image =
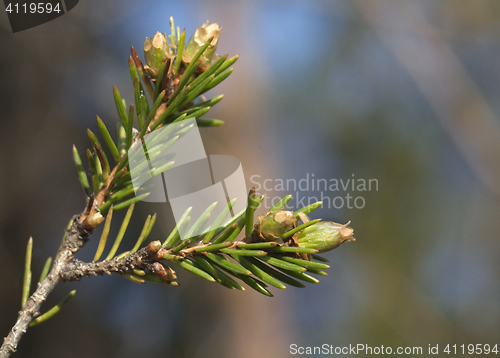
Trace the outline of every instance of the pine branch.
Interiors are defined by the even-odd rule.
[[[31,321],[40,314],[40,309],[42,304],[53,290],[59,281],[59,274],[66,264],[72,259],[75,252],[85,245],[91,232],[87,231],[81,224],[80,217],[76,216],[73,220],[71,225],[66,234],[61,247],[50,271],[46,278],[40,283],[34,293],[28,299],[19,313],[17,321],[5,339],[0,350],[0,358],[6,358],[13,352],[15,352],[22,336],[26,331]]]
[[[33,294],[28,299],[31,279],[31,240],[26,257],[26,268],[22,301],[23,305],[16,322],[0,348],[0,358],[8,357],[15,350],[22,336],[33,319],[40,314],[40,307],[57,283],[67,277],[71,269],[75,269],[75,280],[79,271],[86,273],[108,272],[112,269],[122,273],[123,277],[134,278],[123,268],[131,269],[142,275],[135,267],[143,267],[155,273],[162,282],[168,279],[174,280],[176,275],[157,262],[143,259],[147,247],[127,257],[115,259],[104,264],[84,264],[74,259],[74,254],[85,245],[89,235],[103,220],[110,207],[114,210],[125,208],[144,198],[147,194],[130,199],[126,198],[135,192],[130,190],[131,179],[128,173],[128,150],[137,141],[142,139],[143,135],[174,121],[201,116],[209,109],[208,104],[194,105],[193,100],[206,91],[205,88],[220,82],[223,78],[212,77],[210,82],[201,87],[188,85],[212,64],[219,34],[219,28],[216,24],[206,43],[201,45],[190,40],[187,46],[178,46],[179,41],[184,41],[184,34],[170,37],[171,46],[157,46],[158,40],[163,41],[162,35],[157,33],[149,50],[145,49],[147,66],[143,66],[136,51],[132,47],[132,57],[129,61],[129,69],[134,86],[138,119],[141,135],[133,136],[133,123],[134,105],[127,113],[125,104],[115,86],[113,94],[121,123],[118,127],[118,143],[114,143],[103,121],[97,116],[97,123],[106,144],[117,164],[112,168],[97,137],[89,130],[88,135],[92,143],[93,151],[87,150],[87,157],[90,165],[92,184],[91,188],[78,151],[73,146],[73,155],[82,186],[87,196],[87,206],[81,215],[74,218],[69,226],[49,272],[44,268],[41,281]],[[164,70],[166,78],[157,78],[158,72],[157,63],[166,63],[166,58],[171,57],[170,48],[180,50],[176,56],[175,66],[170,66],[169,71]],[[150,109],[143,92],[143,86],[154,100],[159,99],[158,104]],[[184,74],[186,68],[198,68],[199,64],[202,69],[199,73]],[[206,126],[221,125],[221,121],[207,121]],[[179,97],[167,105],[176,90]],[[144,278],[156,282],[155,277],[150,277],[144,274]],[[51,310],[49,317],[59,311],[60,305],[57,310]],[[185,78],[181,86],[178,82],[181,77]],[[220,101],[221,97],[209,104],[212,105]],[[181,112],[187,109],[191,107],[189,114]],[[82,270],[90,266],[94,266],[93,270]],[[170,96],[163,99],[166,90]],[[139,244],[147,237],[145,233]],[[128,263],[124,266],[120,266],[122,261]],[[147,230],[147,235],[151,229],[152,223]],[[97,269],[99,265],[108,267]],[[171,65],[173,60],[167,59]]]
[[[92,149],[85,150],[91,174],[89,181],[77,148],[73,147],[73,155],[79,178],[87,198],[86,209],[70,221],[54,261],[47,260],[35,291],[30,297],[32,238],[27,245],[22,305],[17,321],[0,349],[0,358],[8,357],[16,348],[27,328],[45,321],[57,313],[75,295],[73,290],[55,307],[40,315],[41,306],[58,282],[77,281],[84,277],[116,273],[136,283],[150,282],[177,286],[176,273],[167,263],[178,266],[209,281],[217,283],[231,289],[245,290],[238,279],[261,294],[272,296],[267,284],[283,290],[286,286],[305,287],[299,280],[315,284],[320,281],[306,273],[325,275],[325,259],[314,254],[332,250],[344,242],[354,240],[351,227],[330,222],[310,221],[306,215],[320,206],[318,202],[293,212],[283,209],[292,196],[284,197],[264,215],[255,220],[254,214],[265,196],[257,197],[253,188],[248,195],[246,209],[232,216],[236,197],[228,203],[209,227],[208,222],[218,202],[213,203],[197,218],[190,218],[191,208],[187,209],[164,242],[154,241],[141,248],[151,232],[156,219],[156,214],[147,218],[140,235],[132,249],[115,256],[128,227],[136,202],[145,198],[149,193],[138,195],[130,173],[131,164],[146,171],[140,174],[148,179],[160,174],[173,165],[174,161],[163,162],[154,168],[151,163],[162,155],[194,126],[179,122],[194,118],[199,126],[213,127],[223,124],[221,120],[199,118],[222,99],[222,95],[206,100],[202,95],[232,74],[231,66],[239,57],[215,56],[220,29],[218,25],[206,23],[184,44],[185,32],[176,31],[171,17],[171,35],[157,33],[151,40],[146,38],[144,50],[147,65],[143,65],[134,47],[128,64],[136,102],[128,107],[115,86],[113,96],[118,115],[117,138],[115,142],[103,121],[97,116],[98,128],[114,162],[110,163],[101,143],[93,131],[87,130]],[[75,258],[75,254],[84,246],[93,230],[105,220],[107,214],[106,222],[93,262],[84,262]],[[98,262],[105,248],[114,211],[128,208],[114,242],[105,260]],[[146,160],[129,158],[129,150],[135,146],[145,148],[145,139],[152,131],[166,129],[150,140],[145,154]],[[143,89],[149,94],[152,104],[150,108]],[[137,118],[138,130],[134,128],[134,114]],[[244,240],[237,240],[238,235],[243,232]]]
[[[139,283],[144,283],[146,276],[156,278],[155,282],[177,286],[175,271],[165,264],[165,260],[213,282],[232,288],[242,289],[243,287],[219,269],[226,270],[230,276],[234,276],[249,284],[249,280],[255,283],[255,278],[245,277],[253,275],[263,281],[259,288],[249,285],[267,296],[273,296],[265,287],[264,282],[284,290],[286,284],[297,287],[305,287],[292,277],[308,282],[319,282],[304,273],[306,271],[321,275],[327,275],[321,270],[330,268],[325,263],[312,261],[326,261],[314,254],[331,250],[348,241],[353,240],[351,228],[346,225],[342,225],[331,222],[322,222],[318,219],[310,221],[304,213],[308,213],[318,207],[318,202],[293,213],[280,208],[259,217],[259,222],[253,227],[253,214],[264,197],[257,198],[253,188],[248,197],[248,206],[244,213],[224,225],[217,219],[210,229],[215,225],[218,229],[206,231],[204,235],[192,237],[196,227],[204,228],[205,218],[216,205],[211,205],[191,227],[183,240],[179,240],[190,212],[189,208],[165,242],[155,241],[136,252],[137,244],[142,242],[150,231],[153,223],[150,215],[133,250],[114,257],[117,249],[130,218],[130,210],[107,259],[101,262],[83,262],[72,258],[59,273],[61,281],[76,281],[84,277],[116,273]],[[234,239],[245,225],[247,234],[241,242]],[[227,206],[218,219],[225,217],[234,203],[234,199]],[[299,225],[294,215],[299,216],[304,223]],[[230,262],[228,258],[235,260],[237,264]],[[105,228],[104,237],[109,234]]]
[[[132,271],[135,269],[147,269],[154,273],[155,269],[153,264],[163,259],[159,252],[162,244],[158,241],[154,241],[147,246],[134,253],[124,257],[116,257],[111,260],[106,260],[99,262],[85,262],[75,259],[70,260],[59,273],[60,280],[64,282],[71,281],[77,281],[84,277],[94,276],[106,274],[110,275],[113,273],[124,275],[127,271]]]

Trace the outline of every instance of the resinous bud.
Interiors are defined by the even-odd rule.
[[[211,63],[214,58],[217,47],[220,34],[220,29],[219,25],[215,23],[211,24],[210,25],[208,21],[200,27],[194,33],[189,40],[185,50],[183,54],[183,61],[187,63],[191,62],[193,58],[202,46],[212,37],[212,40],[207,48],[202,55],[202,62]]]
[[[152,39],[146,38],[144,45],[144,52],[147,65],[145,68],[147,70],[151,77],[156,77],[160,68],[163,59],[173,56],[172,55],[165,33],[161,33],[157,32]]]
[[[319,222],[312,225],[299,232],[297,236],[299,247],[310,248],[316,249],[321,253],[335,249],[343,243],[347,241],[355,241],[353,234],[353,230],[348,223],[344,225],[332,222]]]
[[[88,227],[93,229],[94,228],[95,228],[104,221],[104,218],[100,212],[96,212],[89,215],[86,220]]]
[[[259,216],[259,231],[266,241],[281,241],[281,236],[290,230],[296,220],[292,211],[278,210],[277,211],[269,212],[264,216]]]

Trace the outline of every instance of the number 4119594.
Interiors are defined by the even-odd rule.
[[[21,5],[17,4],[17,3],[13,5],[9,3],[6,10],[9,14],[13,12],[17,14],[22,13],[26,14],[29,13],[40,13],[38,14],[46,13],[50,13],[54,12],[59,13],[63,10],[60,9],[60,4],[58,3],[54,6],[50,3],[28,3],[30,4],[25,3]]]
[[[497,344],[491,346],[488,344],[472,344],[464,345],[466,344],[458,345],[456,344],[452,345],[448,344],[443,351],[448,354],[478,354],[498,354],[498,349]]]

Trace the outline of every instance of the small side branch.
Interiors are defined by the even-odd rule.
[[[106,274],[111,275],[112,273],[121,274],[134,269],[151,269],[151,264],[148,259],[149,257],[144,248],[141,250],[131,255],[119,259],[115,257],[114,259],[97,262],[83,262],[77,259],[72,259],[59,273],[60,280],[64,282],[73,281],[78,281],[83,277],[102,275]]]
[[[163,256],[171,251],[162,248],[160,241],[154,241],[142,249],[128,256],[121,258],[117,257],[111,260],[107,260],[99,262],[85,262],[75,259],[70,260],[62,269],[59,273],[59,279],[64,282],[71,281],[77,281],[84,277],[94,276],[114,273],[119,274],[123,274],[134,269],[146,269],[156,274],[158,270],[158,265],[153,265],[160,260],[163,260]]]

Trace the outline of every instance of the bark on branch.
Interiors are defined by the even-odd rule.
[[[162,254],[165,249],[162,249],[159,241],[154,241],[146,247],[128,256],[121,258],[115,258],[111,260],[96,262],[85,262],[75,259],[70,260],[62,269],[59,273],[60,280],[64,282],[71,281],[77,281],[84,277],[94,276],[106,274],[111,275],[112,273],[121,274],[134,269],[147,269],[153,272],[155,271],[154,263],[163,259]],[[160,248],[156,247],[160,244]]]
[[[85,245],[88,235],[91,233],[82,227],[79,220],[80,216],[74,216],[72,225],[68,230],[59,252],[54,262],[52,269],[43,282],[38,284],[37,288],[19,312],[17,321],[4,341],[0,349],[0,358],[7,358],[11,353],[16,351],[19,342],[22,336],[26,331],[32,319],[40,314],[40,308],[42,304],[47,298],[50,292],[55,288],[56,284],[60,281],[59,274],[68,262],[72,259],[75,252]]]
[[[18,319],[1,346],[0,351],[0,358],[8,358],[11,353],[15,352],[22,336],[26,331],[31,321],[40,314],[40,308],[42,304],[53,290],[58,282],[75,281],[84,277],[114,273],[123,274],[134,269],[147,269],[167,282],[175,278],[175,274],[158,261],[163,259],[163,255],[171,251],[162,248],[160,241],[154,241],[144,248],[128,256],[107,261],[86,263],[74,258],[74,254],[85,245],[91,232],[86,227],[86,215],[73,217],[73,222],[67,232],[50,272],[42,283],[39,283],[37,288],[19,312]]]

